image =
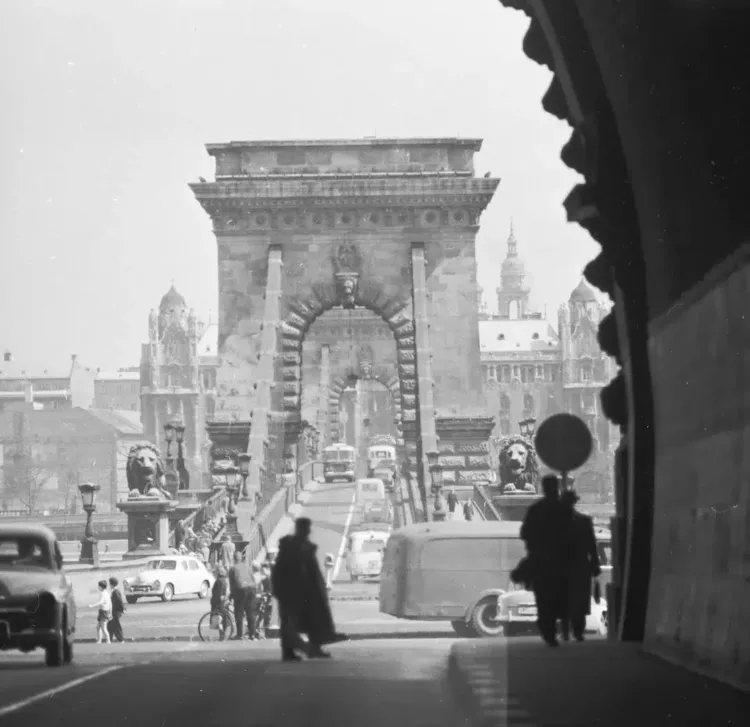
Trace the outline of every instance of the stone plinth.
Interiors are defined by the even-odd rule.
[[[123,559],[143,558],[151,556],[168,554],[169,550],[170,517],[175,511],[179,503],[175,500],[163,500],[147,497],[138,497],[117,504],[118,509],[125,513],[128,518],[128,551],[124,554]]]
[[[469,417],[437,417],[436,428],[439,443],[438,450],[440,455],[439,462],[443,471],[442,483],[447,489],[453,485],[463,485],[470,486],[489,483],[492,477],[489,450],[489,439],[494,426],[494,418],[481,416]]]
[[[517,495],[493,495],[492,502],[503,521],[514,521],[519,522],[523,520],[530,506],[542,498],[538,495],[515,494]]]

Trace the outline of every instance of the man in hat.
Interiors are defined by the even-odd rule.
[[[228,534],[223,536],[219,556],[219,563],[228,571],[232,566],[234,562],[235,546],[230,536]]]
[[[557,639],[557,621],[565,616],[567,590],[566,579],[568,544],[568,522],[559,499],[559,483],[556,475],[547,475],[542,480],[543,498],[529,507],[521,528],[520,535],[527,547],[529,567],[537,608],[537,621],[540,633],[544,641],[550,646],[555,647],[559,646]]]
[[[592,518],[576,510],[575,505],[580,499],[574,491],[570,490],[563,493],[560,499],[562,508],[568,524],[569,550],[569,558],[566,575],[567,585],[567,606],[566,613],[562,620],[563,639],[568,640],[571,626],[576,640],[583,641],[587,615],[591,612],[592,581],[601,573],[595,534]]]
[[[279,606],[282,658],[286,661],[296,661],[300,659],[296,651],[306,651],[308,658],[329,658],[330,654],[322,649],[323,645],[345,640],[345,636],[336,633],[323,576],[317,558],[317,546],[310,541],[311,521],[307,518],[298,518],[295,523],[295,534],[283,537],[279,542],[278,553],[272,574],[272,587]],[[306,633],[310,642],[305,646],[299,633]]]

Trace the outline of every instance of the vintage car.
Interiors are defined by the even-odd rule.
[[[123,588],[127,603],[132,604],[145,597],[158,597],[165,602],[170,602],[175,595],[194,594],[201,598],[209,597],[215,579],[203,563],[194,556],[176,556],[159,556],[149,561],[146,566],[136,577],[123,580]]]
[[[385,523],[392,524],[394,520],[394,509],[392,503],[387,499],[368,502],[365,506],[362,519],[362,523]]]
[[[497,600],[497,612],[495,618],[497,624],[495,636],[508,636],[532,632],[536,632],[537,609],[534,594],[522,588],[516,588],[499,596]],[[605,599],[600,599],[598,605],[592,597],[591,604],[591,613],[587,616],[585,632],[607,635],[607,607]]]
[[[56,667],[68,664],[73,660],[73,645],[76,627],[76,607],[71,583],[63,570],[63,557],[53,532],[46,527],[33,525],[0,525],[0,650],[16,649],[26,653],[43,647],[47,666]]]
[[[346,563],[352,582],[361,579],[378,577],[382,571],[383,555],[390,533],[380,529],[369,529],[365,526],[349,533],[346,551]]]

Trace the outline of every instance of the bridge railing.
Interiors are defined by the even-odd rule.
[[[297,468],[295,481],[296,493],[298,497],[304,487],[307,482],[314,479],[318,476],[323,476],[324,470],[324,461],[315,459],[306,462]]]
[[[268,539],[292,506],[297,502],[305,484],[319,475],[323,475],[323,460],[311,460],[298,467],[293,480],[289,479],[271,497],[262,507],[249,529],[245,551],[246,557],[249,562],[255,560],[268,544]]]
[[[190,526],[197,534],[201,527],[216,514],[218,514],[218,505],[227,494],[227,489],[223,487],[218,489],[207,499],[202,503],[200,508],[184,519],[182,522],[185,527]],[[169,536],[169,543],[170,547],[175,547],[176,537],[176,529],[171,529]]]
[[[501,520],[501,516],[495,507],[488,489],[486,485],[474,485],[472,494],[472,498],[474,505],[484,520],[493,521],[497,521]]]

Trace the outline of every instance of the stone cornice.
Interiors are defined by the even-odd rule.
[[[467,147],[477,151],[481,150],[482,139],[474,138],[442,137],[416,137],[402,138],[383,138],[288,140],[269,140],[235,141],[220,143],[206,143],[206,150],[212,155],[218,152],[241,149],[303,148],[330,148],[353,147],[365,148],[384,147],[435,146]]]
[[[194,183],[189,185],[198,200],[205,206],[210,201],[241,201],[254,202],[254,206],[296,204],[301,200],[318,206],[328,204],[340,206],[342,201],[351,206],[377,199],[379,204],[423,204],[423,198],[442,197],[453,200],[467,196],[492,197],[501,180],[497,178],[455,177],[434,177],[418,176],[414,178],[406,178],[402,176],[352,179],[328,179],[312,175],[310,179],[258,179],[239,181]]]

